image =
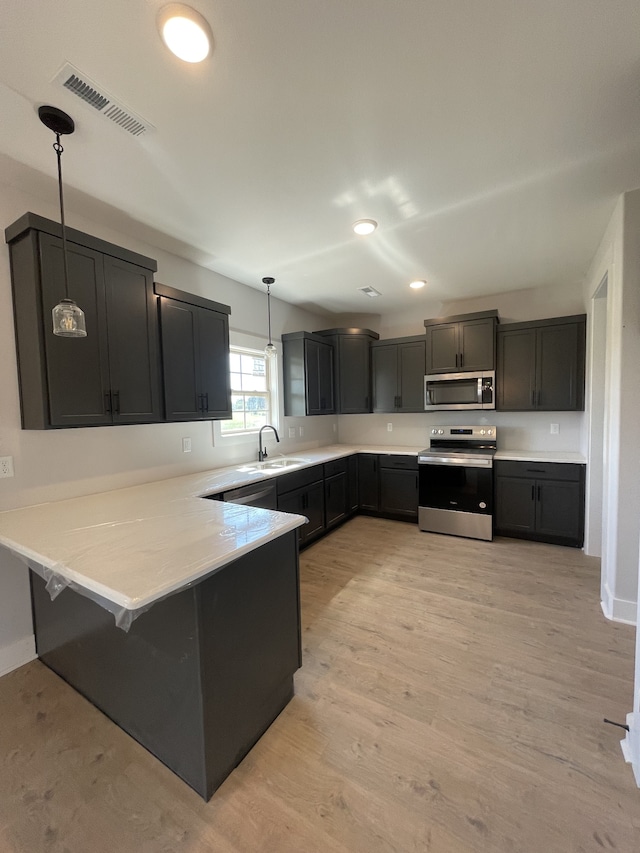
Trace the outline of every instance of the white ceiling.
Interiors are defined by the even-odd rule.
[[[640,3],[636,0],[225,0],[194,0],[191,4],[209,20],[216,42],[210,59],[192,67],[170,55],[158,37],[155,18],[163,0],[2,0],[0,11],[0,153],[48,176],[56,173],[51,134],[37,121],[36,106],[50,102],[74,116],[77,132],[65,142],[64,184],[124,211],[127,216],[181,242],[183,255],[256,288],[264,275],[275,275],[274,295],[297,304],[315,304],[334,312],[407,310],[421,297],[406,287],[412,278],[427,278],[431,298],[450,300],[537,286],[573,284],[585,274],[619,193],[640,186]],[[51,81],[67,61],[157,128],[155,133],[135,139]],[[362,217],[377,219],[379,230],[367,239],[352,234],[351,223]],[[374,302],[356,291],[369,284],[384,295]]]

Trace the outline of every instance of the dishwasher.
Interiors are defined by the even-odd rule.
[[[231,502],[264,509],[277,510],[277,494],[275,480],[271,481],[256,483],[223,492],[219,499],[227,502]]]

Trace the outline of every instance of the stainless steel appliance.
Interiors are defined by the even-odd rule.
[[[426,375],[424,379],[425,395],[425,411],[438,410],[495,409],[495,371],[480,371],[478,372],[452,373]]]
[[[457,426],[435,427],[431,429],[429,448],[422,451],[418,454],[419,472],[419,528],[424,531],[434,532],[492,541],[493,475],[493,459],[497,445],[497,427],[493,426]]]

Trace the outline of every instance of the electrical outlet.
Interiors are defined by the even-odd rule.
[[[337,431],[337,424],[335,423],[333,423],[333,432],[336,433]]]
[[[288,430],[288,437],[291,438],[295,438],[296,436],[296,431],[295,427],[289,427]]]
[[[299,428],[299,436],[302,437],[304,436],[304,428],[305,427],[301,426]]]
[[[557,423],[551,423],[550,426],[550,434],[554,434],[555,435],[559,434],[559,424]]]
[[[191,438],[189,437],[184,437],[186,438],[182,438],[182,449],[184,453],[188,453],[191,452],[192,448]]]
[[[12,456],[5,456],[0,458],[0,478],[9,478],[14,477],[13,458]]]
[[[388,422],[387,425],[387,430],[388,432],[392,432],[393,428],[393,424],[390,422]]]

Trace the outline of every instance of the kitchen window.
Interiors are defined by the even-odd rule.
[[[275,379],[275,365],[265,358],[263,351],[231,346],[230,357],[231,403],[232,419],[221,421],[221,435],[238,435],[257,432],[263,424],[275,424],[275,397],[273,386]]]

